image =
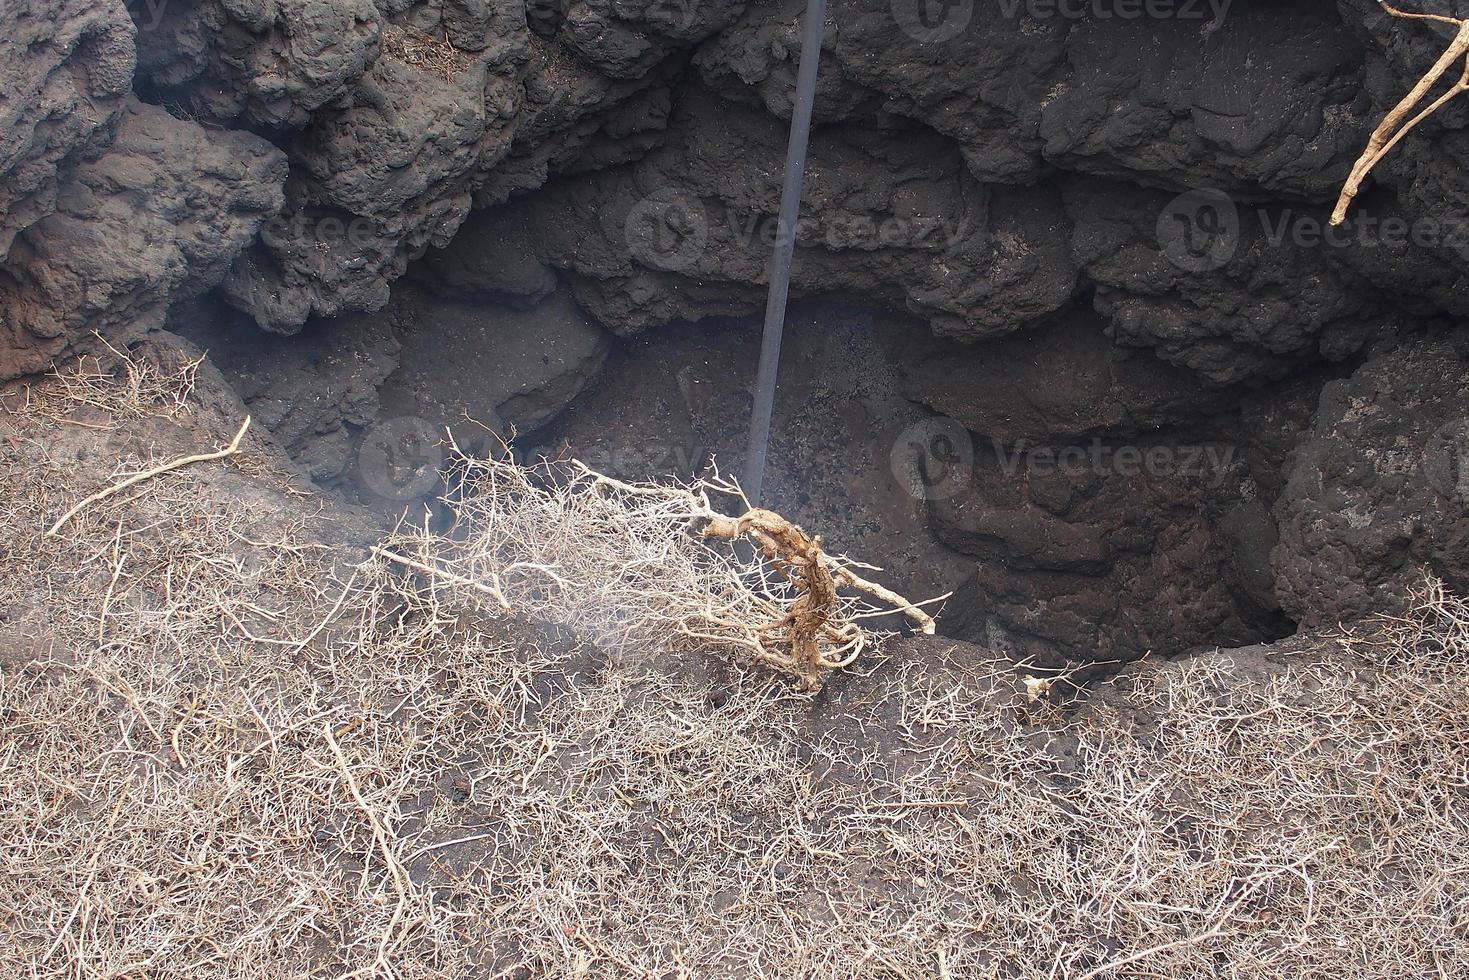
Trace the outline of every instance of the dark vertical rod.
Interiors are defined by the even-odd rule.
[[[756,383],[743,489],[753,506],[759,506],[763,489],[769,438],[788,299],[799,208],[802,193],[825,19],[826,0],[808,0],[806,12],[775,247],[772,263],[761,353]]]

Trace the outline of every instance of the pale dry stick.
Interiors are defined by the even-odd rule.
[[[262,740],[253,748],[227,757],[225,767],[225,780],[231,780],[238,768],[267,747],[274,751],[280,740],[305,728],[323,719],[337,714],[344,710],[343,706],[337,705],[315,713],[289,726],[278,733],[271,732],[267,726],[268,737]]]
[[[1258,890],[1271,880],[1305,865],[1308,861],[1322,853],[1337,849],[1336,844],[1328,844],[1300,857],[1286,865],[1272,869],[1267,873],[1249,879],[1235,900],[1218,914],[1213,925],[1202,933],[1185,937],[1141,950],[1094,968],[1081,976],[1078,980],[1093,980],[1097,977],[1112,973],[1147,958],[1176,949],[1199,945],[1222,935],[1229,926],[1233,916]]]
[[[78,892],[78,896],[69,916],[58,931],[57,935],[51,946],[41,958],[43,963],[55,954],[65,940],[68,931],[87,900],[87,894],[95,882],[99,862],[107,847],[106,835],[114,828],[124,807],[129,801],[127,794],[131,787],[135,775],[129,772],[123,785],[117,792],[117,798],[99,842],[88,863],[86,878]]]
[[[404,915],[408,901],[407,874],[392,851],[385,828],[362,794],[329,724],[322,727],[323,736],[334,756],[340,773],[353,799],[368,820],[381,855],[389,871],[398,900],[394,913],[380,940],[376,959],[373,966],[373,975],[377,976],[379,968],[389,976],[395,975],[386,955]]]
[[[103,643],[106,629],[106,621],[114,595],[117,583],[121,575],[127,556],[121,552],[122,522],[119,520],[113,544],[113,572],[101,606],[98,623],[97,642],[99,646]]]
[[[1464,19],[1403,11],[1379,0],[1384,10],[1396,17],[1446,23],[1457,27],[1457,33],[1446,50],[1406,96],[1386,115],[1373,132],[1366,147],[1354,165],[1337,201],[1330,223],[1335,226],[1342,224],[1365,179],[1381,160],[1415,127],[1454,97],[1469,90],[1469,60],[1466,60],[1464,76],[1426,109],[1404,123],[1406,118],[1457,60],[1469,58],[1469,19]]]
[[[498,585],[488,585],[482,582],[422,563],[380,547],[373,547],[372,554],[429,576],[474,589],[494,598],[507,614],[513,613],[512,607]]]
[[[600,955],[624,970],[649,980],[656,980],[657,975],[650,972],[623,958],[596,941],[582,930],[577,930],[573,937],[595,955]]]
[[[298,654],[315,639],[339,613],[346,601],[358,577],[360,570],[354,570],[349,578],[336,602],[323,620],[303,639],[294,645],[292,649],[292,654]]]
[[[179,722],[170,733],[169,742],[180,767],[185,770],[189,768],[188,763],[181,746],[181,737],[184,730],[193,719],[200,705],[197,696],[191,696],[187,710]]]
[[[914,604],[895,592],[858,576],[848,568],[827,557],[827,564],[834,577],[842,584],[891,605],[917,627],[920,634],[932,636],[936,634],[936,620],[920,607],[944,601],[953,596],[952,592]],[[887,611],[876,615],[888,615]]]
[[[136,690],[126,677],[115,675],[118,685],[111,684],[96,668],[86,664],[80,665],[51,661],[67,669],[75,669],[86,673],[93,677],[99,685],[121,698],[126,702],[160,745],[163,743],[163,734],[148,717],[138,698]]]
[[[428,853],[445,848],[492,838],[498,835],[492,833],[483,833],[464,837],[446,840],[420,847],[406,857],[403,864],[410,864],[418,858]]]
[[[46,532],[46,536],[55,536],[68,521],[85,508],[146,480],[187,465],[224,459],[238,454],[241,442],[251,423],[251,417],[247,416],[235,437],[226,448],[210,453],[182,457],[132,476],[84,499],[70,509]]]

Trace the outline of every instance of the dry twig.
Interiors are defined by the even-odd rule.
[[[77,514],[89,506],[154,477],[192,464],[220,460],[236,455],[240,450],[240,444],[251,423],[251,418],[247,416],[234,438],[225,448],[212,452],[181,457],[136,474],[95,493],[79,502],[59,518],[46,532],[48,536],[55,536],[63,526]]]
[[[1456,33],[1445,51],[1406,96],[1386,115],[1373,132],[1366,147],[1354,166],[1340,194],[1331,218],[1331,225],[1342,225],[1365,179],[1377,165],[1410,131],[1452,99],[1469,90],[1469,19],[1405,12],[1379,0],[1382,8],[1395,17],[1444,23],[1456,27]],[[1461,75],[1447,90],[1424,109],[1412,115],[1414,110],[1444,75],[1460,60],[1465,61]]]

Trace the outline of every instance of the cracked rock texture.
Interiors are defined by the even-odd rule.
[[[8,0],[0,21],[0,107],[0,261],[4,261],[16,234],[55,210],[57,190],[71,168],[86,154],[106,145],[132,83],[135,64],[134,29],[121,0]]]
[[[1469,336],[1462,331],[1448,337],[1416,338],[1378,353],[1350,376],[1324,386],[1314,427],[1298,449],[1285,491],[1276,507],[1281,536],[1274,558],[1278,593],[1284,606],[1309,627],[1347,621],[1386,608],[1397,608],[1421,582],[1424,568],[1455,583],[1469,582]]]
[[[1395,605],[1424,571],[1469,588],[1463,485],[1464,318],[1469,315],[1469,101],[1449,104],[1385,159],[1342,231],[1324,228],[1336,192],[1374,123],[1444,50],[1444,30],[1390,17],[1372,0],[1243,0],[1164,18],[1074,18],[981,2],[919,5],[917,0],[831,0],[793,281],[813,335],[798,339],[793,414],[771,493],[816,525],[849,524],[863,549],[888,540],[902,577],[958,593],[945,620],[966,637],[1044,657],[1115,659],[1215,642],[1245,643]],[[368,495],[361,448],[396,419],[470,435],[462,416],[587,442],[597,426],[679,447],[682,472],[716,444],[737,464],[753,315],[762,309],[800,43],[797,0],[90,0],[12,0],[0,9],[0,379],[42,370],[98,333],[125,343],[165,322],[211,349],[262,420],[318,480]],[[925,418],[943,429],[914,462],[901,454]],[[922,467],[958,463],[964,477],[935,494]],[[1097,448],[1112,462],[1057,473],[1054,460]],[[824,504],[800,485],[827,473]],[[1116,465],[1134,452],[1170,465]]]
[[[123,109],[113,144],[105,153],[78,166],[57,192],[56,211],[19,234],[0,273],[0,377],[40,371],[68,346],[96,332],[125,343],[162,324],[171,302],[217,287],[235,255],[253,239],[260,224],[280,207],[287,160],[266,142],[250,134],[206,129],[134,100]]]
[[[383,16],[371,0],[133,0],[128,4],[138,27],[139,82],[153,98],[185,106],[191,115],[214,122],[268,129],[295,129],[308,125],[314,112],[346,96],[377,57]]]

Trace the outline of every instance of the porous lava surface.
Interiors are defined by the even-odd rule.
[[[772,451],[771,504],[890,569],[904,587],[954,593],[943,622],[953,635],[1032,656],[1107,661],[1276,639],[1296,629],[1394,609],[1425,571],[1469,588],[1469,331],[1468,105],[1452,104],[1417,129],[1380,165],[1345,230],[1328,234],[1325,216],[1371,128],[1445,48],[1445,28],[1392,18],[1371,0],[1254,0],[1173,6],[1165,17],[1062,16],[1057,5],[963,2],[919,8],[918,0],[831,0],[794,275],[795,310]],[[465,441],[515,428],[523,445],[583,453],[631,476],[739,468],[799,46],[800,3],[711,0],[14,0],[0,17],[0,380],[45,371],[58,359],[167,328],[207,349],[259,419],[318,483],[389,506],[361,448],[448,425]]]

